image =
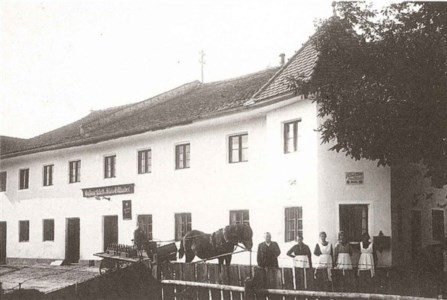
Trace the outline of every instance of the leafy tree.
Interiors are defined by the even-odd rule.
[[[441,187],[447,183],[447,3],[437,2],[408,2],[391,5],[379,11],[374,10],[368,4],[356,2],[339,2],[336,6],[338,16],[322,22],[312,40],[319,53],[319,57],[311,79],[307,80],[300,77],[289,78],[289,87],[301,94],[309,94],[319,104],[319,115],[324,120],[320,127],[323,142],[336,142],[330,150],[341,151],[355,159],[377,160],[379,165],[391,166],[406,163],[424,163],[434,186]]]

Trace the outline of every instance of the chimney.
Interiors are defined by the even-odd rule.
[[[280,64],[282,67],[285,63],[285,55],[286,54],[282,53],[279,55],[280,59]]]

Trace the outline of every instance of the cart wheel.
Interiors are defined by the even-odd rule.
[[[114,262],[108,259],[103,259],[100,264],[99,271],[101,275],[112,271],[116,268],[116,266]]]

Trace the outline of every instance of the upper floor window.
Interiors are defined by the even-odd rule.
[[[190,144],[189,143],[185,144],[176,145],[175,149],[176,169],[182,169],[189,168],[190,166]]]
[[[298,235],[302,235],[303,233],[303,216],[302,207],[287,207],[289,208],[285,208],[285,242],[287,242],[294,241]]]
[[[80,181],[81,161],[80,160],[74,161],[69,162],[69,183],[73,183],[80,182]]]
[[[229,137],[229,162],[231,163],[244,162],[248,161],[248,134],[242,134],[238,135],[234,135]]]
[[[293,121],[284,123],[284,153],[289,153],[296,152],[298,148],[298,124],[301,120],[297,120]]]
[[[186,233],[192,230],[191,213],[176,213],[175,216],[175,240],[178,241],[182,239]]]
[[[108,156],[104,157],[104,178],[114,178],[115,176],[116,154],[111,156]]]
[[[28,220],[24,221],[19,221],[19,242],[28,242],[29,240],[29,227],[30,225]]]
[[[43,167],[43,186],[49,186],[53,185],[53,173],[54,165],[47,165]]]
[[[54,219],[44,219],[43,222],[43,241],[54,241]]]
[[[29,185],[29,169],[21,169],[19,172],[19,189],[28,189]]]
[[[151,151],[149,148],[148,150],[144,150],[138,151],[138,174],[143,174],[152,172],[151,171]]]
[[[1,172],[0,173],[0,192],[2,192],[6,191],[7,176],[7,172],[5,171]]]
[[[231,211],[230,212],[230,225],[241,224],[245,224],[249,225],[249,210],[233,210]]]

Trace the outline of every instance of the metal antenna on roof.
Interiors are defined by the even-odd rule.
[[[204,59],[205,55],[204,49],[203,51],[202,49],[199,53],[200,57],[199,62],[201,65],[201,81],[203,84],[204,80],[204,66],[206,63]]]

